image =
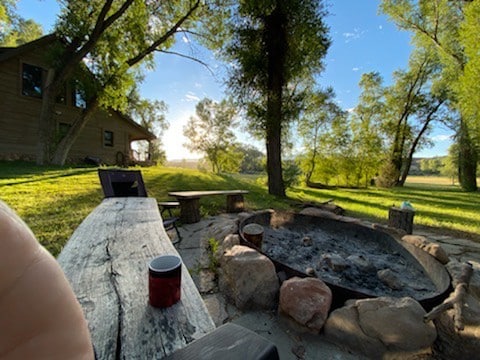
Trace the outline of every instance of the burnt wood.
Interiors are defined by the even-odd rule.
[[[164,229],[156,201],[152,198],[132,197],[123,198],[107,198],[91,213],[87,217],[76,230],[57,259],[64,271],[85,313],[98,359],[130,359],[161,358],[174,352],[216,328],[184,264],[182,271],[181,301],[167,309],[155,309],[148,304],[148,263],[153,257],[163,254],[178,254]]]

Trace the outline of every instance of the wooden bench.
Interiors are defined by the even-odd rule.
[[[180,218],[182,222],[187,224],[199,222],[201,218],[199,201],[201,197],[220,195],[226,195],[226,208],[227,212],[239,212],[244,210],[244,200],[243,195],[249,192],[245,190],[215,190],[213,191],[181,191],[169,192],[169,196],[175,197],[180,204]]]
[[[193,282],[186,267],[182,267],[181,301],[167,309],[155,309],[148,304],[148,263],[154,257],[161,254],[178,254],[163,227],[156,200],[152,198],[127,197],[129,198],[107,198],[88,216],[76,230],[57,259],[71,284],[84,311],[87,320],[98,359],[159,359],[171,354],[193,341],[214,330],[215,326],[196,287]]]

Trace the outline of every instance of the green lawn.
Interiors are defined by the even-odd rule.
[[[245,189],[251,191],[246,197],[246,206],[250,209],[294,209],[299,201],[314,201],[321,202],[332,199],[346,210],[348,215],[385,223],[388,216],[388,208],[393,205],[399,206],[405,200],[410,201],[416,210],[415,224],[433,227],[440,231],[461,231],[469,234],[461,234],[477,239],[480,232],[480,193],[462,193],[457,186],[412,183],[403,188],[387,189],[374,188],[359,190],[344,189],[330,190],[319,190],[302,187],[293,188],[287,192],[288,199],[279,199],[268,195],[266,188],[255,181],[255,177],[241,176],[221,176],[188,169],[159,167],[141,168],[149,194],[159,200],[166,200],[168,191],[182,190]],[[96,168],[46,168],[24,163],[0,162],[0,198],[14,209],[28,224],[44,246],[53,254],[57,255],[73,231],[95,206],[103,199]],[[217,196],[201,199],[201,212],[203,216],[220,212],[225,208],[225,197]]]

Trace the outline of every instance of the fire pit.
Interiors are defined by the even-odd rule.
[[[247,245],[257,249],[272,260],[279,271],[284,271],[287,277],[298,276],[316,276],[321,279],[331,288],[333,295],[333,308],[343,305],[344,301],[350,299],[383,296],[400,297],[409,296],[420,302],[427,311],[439,303],[448,295],[450,287],[450,278],[445,268],[433,257],[412,245],[404,243],[389,233],[355,222],[342,220],[342,216],[336,218],[312,216],[291,213],[266,211],[251,216],[242,221],[239,228],[242,241]],[[264,231],[261,249],[251,243],[243,237],[243,227],[253,223],[261,225]]]

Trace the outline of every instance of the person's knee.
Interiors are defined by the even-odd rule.
[[[0,355],[1,359],[40,358],[58,359],[63,358],[93,358],[92,345],[82,310],[69,284],[56,260],[40,245],[26,224],[6,205],[0,201],[0,320],[3,330],[0,339]]]

